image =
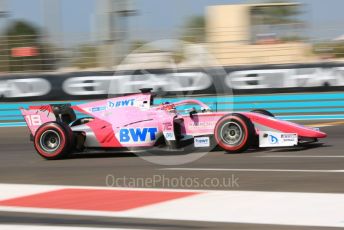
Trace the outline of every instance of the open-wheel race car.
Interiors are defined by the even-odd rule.
[[[186,143],[192,143],[192,148],[208,148],[212,146],[217,146],[230,153],[242,152],[251,147],[289,147],[301,144],[315,142],[320,138],[325,138],[326,134],[314,128],[305,127],[294,123],[277,119],[272,114],[265,110],[254,110],[250,112],[212,112],[208,106],[200,101],[192,99],[182,100],[178,102],[154,105],[154,95],[150,89],[141,89],[141,93],[127,95],[119,97],[101,100],[73,106],[69,104],[30,106],[28,110],[20,108],[31,134],[35,149],[43,157],[47,159],[56,159],[63,158],[72,153],[96,149],[107,150],[141,148],[151,148],[159,146],[169,150],[183,149]],[[178,112],[177,107],[191,106],[186,114]],[[76,118],[76,111],[80,112],[87,117]],[[202,108],[198,111],[194,108],[195,105]]]

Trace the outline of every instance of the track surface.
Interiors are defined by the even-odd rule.
[[[35,184],[69,185],[106,186],[106,176],[121,178],[152,178],[157,176],[168,178],[193,177],[201,181],[205,178],[224,178],[233,177],[237,178],[237,185],[230,187],[216,186],[204,188],[195,185],[190,187],[177,186],[178,188],[191,189],[245,190],[256,191],[276,191],[324,193],[344,193],[343,172],[335,172],[330,170],[344,170],[344,126],[333,126],[321,128],[330,135],[321,146],[314,146],[314,148],[292,150],[288,149],[253,151],[241,154],[225,154],[222,150],[209,153],[197,161],[185,165],[171,166],[163,166],[150,163],[134,155],[125,153],[103,154],[91,154],[76,156],[70,159],[55,161],[47,161],[41,158],[36,154],[32,144],[29,140],[26,128],[0,128],[0,183]],[[35,223],[55,225],[66,224],[72,226],[77,226],[81,225],[95,227],[104,227],[165,229],[195,228],[212,229],[216,228],[226,229],[326,229],[324,228],[244,224],[236,223],[231,224],[223,223],[205,223],[185,221],[175,221],[111,218],[64,216],[58,216],[38,214],[0,213],[0,223],[35,224]],[[157,182],[154,187],[176,188]]]

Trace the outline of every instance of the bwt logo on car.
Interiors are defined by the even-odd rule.
[[[208,144],[209,140],[207,139],[196,139],[195,141],[199,144]]]
[[[195,147],[209,147],[210,145],[210,141],[209,137],[195,137],[194,139],[194,143]]]
[[[272,135],[269,135],[269,140],[270,144],[277,144],[279,142],[277,137]]]
[[[124,142],[128,143],[133,142],[147,142],[156,140],[156,134],[158,131],[158,129],[156,128],[125,128],[120,130],[120,142]],[[149,137],[148,139],[146,138]]]
[[[108,104],[109,108],[121,107],[134,106],[135,99],[127,99],[129,100],[113,101],[115,102],[109,101]]]

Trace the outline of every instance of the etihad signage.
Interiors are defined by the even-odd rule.
[[[161,92],[168,96],[199,95],[224,95],[228,94],[257,93],[294,92],[337,90],[344,86],[344,67],[325,67],[299,68],[295,68],[239,70],[227,69],[227,75],[214,75],[205,71],[196,71],[172,73],[158,73],[126,75],[112,75],[104,76],[104,72],[88,74],[81,73],[34,77],[6,77],[0,78],[0,93],[1,101],[12,100],[65,100],[84,99],[103,98],[109,95],[120,95],[130,93],[138,93],[140,88],[153,88],[155,92]]]

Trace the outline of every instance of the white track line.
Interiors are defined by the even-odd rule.
[[[313,170],[293,169],[247,169],[219,168],[163,168],[159,170],[176,171],[228,171],[237,172],[235,171],[242,172],[296,172],[315,173],[344,173],[344,170],[340,169],[341,170]]]
[[[140,230],[138,229],[117,228],[104,228],[86,227],[76,227],[58,226],[39,225],[18,225],[5,224],[7,225],[0,224],[0,229],[3,230],[23,230],[21,229],[30,230],[104,230],[108,229],[117,230],[121,229],[130,230]]]
[[[317,155],[319,156],[315,155],[265,155],[263,156],[256,156],[254,157],[265,158],[344,158],[344,156],[326,155],[325,156]]]
[[[7,184],[0,184],[0,200],[2,200],[14,198],[22,196],[26,196],[44,192],[54,191],[58,188],[54,186],[36,185],[31,186],[29,185]]]

